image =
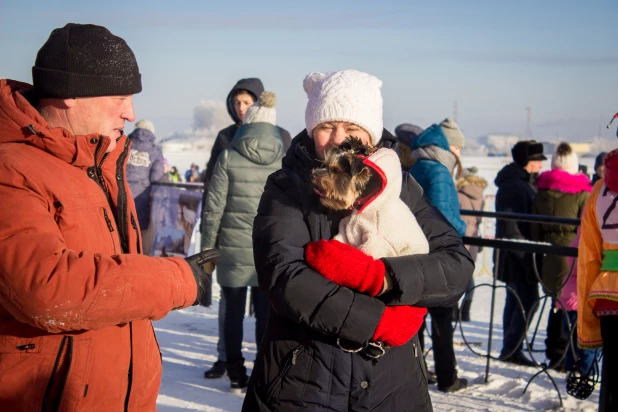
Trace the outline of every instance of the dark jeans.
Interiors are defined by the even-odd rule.
[[[506,300],[503,315],[503,344],[501,357],[505,357],[512,354],[517,355],[517,353],[522,351],[523,336],[527,332],[526,323],[526,319],[522,316],[520,307],[516,298],[511,291],[507,291]],[[535,304],[539,298],[538,285],[525,282],[513,282],[506,285],[511,287],[520,299],[524,309],[525,316],[530,319],[539,307]]]
[[[431,335],[433,344],[432,349],[434,353],[435,371],[439,387],[447,387],[453,384],[457,378],[456,361],[453,345],[453,308],[435,308],[427,308],[431,318],[432,330]],[[419,338],[422,350],[424,351],[424,338],[423,334],[425,326],[424,322],[419,334]]]
[[[225,298],[222,290],[219,303],[218,324],[218,339],[217,343],[218,361],[227,361],[227,359],[225,343],[224,326],[226,309],[225,304]]]
[[[227,363],[236,363],[242,360],[243,323],[246,306],[247,291],[247,287],[236,288],[222,287],[221,289],[225,299],[224,337],[227,359]],[[251,287],[252,302],[254,307],[256,322],[255,332],[258,349],[265,331],[269,309],[269,303],[265,294],[262,293],[258,287]]]
[[[549,313],[547,329],[547,337],[545,341],[546,347],[546,356],[549,361],[551,366],[558,365],[560,360],[564,358],[568,345],[568,337],[567,316],[564,311],[555,309],[555,300],[552,298],[552,308]]]
[[[565,360],[565,370],[570,371],[575,370],[576,363],[579,361],[579,367],[582,374],[586,375],[590,374],[591,369],[597,370],[597,359],[600,355],[600,350],[586,350],[578,348],[577,343],[577,336],[576,331],[577,325],[577,311],[567,311],[572,331],[572,335],[571,345],[568,350]],[[564,323],[564,329],[568,334],[568,325],[565,318]]]
[[[600,319],[601,333],[603,344],[603,362],[601,384],[601,390],[599,400],[599,412],[618,411],[618,375],[616,372],[618,368],[618,316],[602,316]]]

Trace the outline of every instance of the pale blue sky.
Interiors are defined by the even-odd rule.
[[[0,0],[0,76],[30,82],[35,55],[52,30],[69,22],[102,24],[126,40],[137,56],[145,90],[134,99],[138,118],[152,119],[161,137],[190,127],[194,107],[202,100],[222,100],[240,77],[260,77],[267,88],[279,96],[278,113],[279,123],[293,134],[303,129],[306,98],[301,83],[307,72],[354,68],[372,73],[384,81],[385,125],[391,129],[404,121],[426,126],[453,114],[454,101],[458,102],[458,120],[467,135],[475,136],[498,131],[524,134],[526,123],[525,106],[532,107],[533,133],[539,139],[552,139],[559,135],[583,140],[597,134],[618,108],[618,5],[615,0],[425,1],[321,1],[304,2],[282,1],[124,1],[108,0],[103,2]],[[612,136],[605,128],[602,135]]]

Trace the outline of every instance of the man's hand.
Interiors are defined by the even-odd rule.
[[[336,240],[322,240],[310,243],[306,246],[306,260],[308,264],[326,278],[340,285],[374,297],[383,292],[383,287],[386,270],[383,262],[374,258],[351,246],[342,243]]]
[[[199,304],[206,297],[211,295],[212,272],[208,273],[205,269],[204,266],[216,260],[220,256],[220,252],[216,249],[208,249],[194,255],[184,258],[191,267],[197,286],[197,293],[196,300],[194,304],[195,305]],[[209,298],[207,302],[211,302]]]

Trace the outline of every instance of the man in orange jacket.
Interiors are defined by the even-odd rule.
[[[38,53],[32,70],[33,86],[10,80],[0,80],[0,275],[0,409],[10,411],[154,411],[161,375],[161,358],[151,321],[163,318],[169,311],[190,306],[210,287],[207,276],[193,259],[145,257],[141,253],[141,242],[134,204],[124,173],[131,144],[123,133],[124,123],[135,119],[131,95],[141,92],[141,78],[134,54],[124,41],[101,26],[69,24],[53,31]]]

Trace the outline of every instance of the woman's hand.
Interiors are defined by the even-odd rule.
[[[421,326],[428,309],[409,306],[387,306],[373,335],[373,340],[383,342],[391,346],[400,346],[406,343],[417,333]]]
[[[357,249],[349,245],[344,244],[336,240],[322,240],[310,243],[306,246],[306,260],[308,264],[326,278],[340,285],[375,297],[382,292],[385,275],[385,266],[381,260],[376,260]]]

